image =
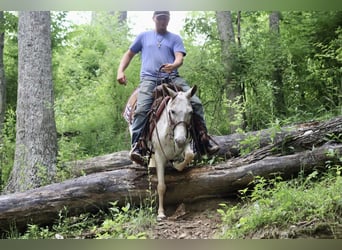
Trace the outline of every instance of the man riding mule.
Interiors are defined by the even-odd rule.
[[[189,90],[190,86],[179,75],[177,70],[183,63],[183,58],[186,54],[183,42],[179,36],[168,31],[167,27],[170,19],[170,15],[169,11],[155,11],[153,14],[153,20],[155,23],[155,30],[147,31],[138,35],[128,50],[123,56],[119,65],[117,75],[117,81],[121,84],[126,84],[127,80],[124,72],[130,63],[132,59],[137,53],[141,52],[141,56],[142,64],[140,74],[141,79],[137,96],[137,103],[131,128],[132,141],[132,147],[130,153],[131,160],[141,165],[145,165],[145,161],[138,143],[141,137],[143,129],[148,121],[148,114],[151,108],[153,101],[153,90],[159,85],[164,83],[174,85],[180,88],[185,92]],[[204,113],[202,104],[199,98],[195,94],[190,99],[193,111],[193,120],[196,125],[197,138],[193,139],[200,141],[201,148],[197,149],[201,154],[206,153],[210,155],[216,153],[219,149],[218,145],[211,144],[204,118]]]

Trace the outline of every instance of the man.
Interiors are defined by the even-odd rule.
[[[132,148],[130,152],[130,159],[135,162],[142,165],[144,164],[144,159],[141,153],[141,149],[137,145],[142,131],[148,119],[147,114],[151,107],[153,100],[153,89],[162,83],[171,83],[181,87],[185,91],[191,87],[179,76],[177,69],[183,64],[183,58],[186,54],[182,39],[179,36],[168,31],[167,28],[170,18],[170,11],[155,11],[153,14],[153,20],[155,23],[155,30],[147,31],[138,35],[126,53],[122,57],[117,73],[117,81],[121,84],[126,84],[127,80],[124,72],[130,63],[132,59],[137,53],[141,52],[141,56],[142,64],[140,74],[141,79],[137,99],[137,106],[134,114],[134,118],[132,126]],[[202,104],[198,97],[194,95],[191,100],[194,112],[194,114],[197,118],[200,128],[196,128],[198,133],[201,137],[200,139],[206,153],[211,155],[218,151],[219,147],[210,143],[204,119],[204,113]]]

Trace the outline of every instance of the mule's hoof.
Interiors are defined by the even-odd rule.
[[[185,166],[180,164],[179,165],[175,164],[177,165],[174,165],[174,168],[180,172],[184,170]]]
[[[167,217],[164,215],[158,215],[157,217],[157,221],[160,222],[166,220]]]

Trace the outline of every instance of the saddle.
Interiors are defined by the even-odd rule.
[[[169,98],[168,97],[166,93],[164,93],[163,87],[162,85],[165,85],[175,91],[182,91],[182,88],[167,84],[158,85],[155,89],[154,88],[153,95],[154,101],[152,105],[151,110],[149,113],[149,117],[153,112],[155,116],[157,120],[158,120]],[[122,115],[126,121],[129,125],[132,125],[134,116],[134,112],[136,108],[137,102],[137,96],[139,91],[139,87],[132,92],[132,93],[127,102],[124,110],[122,113]],[[163,102],[164,97],[166,100]],[[150,121],[150,117],[148,120]]]

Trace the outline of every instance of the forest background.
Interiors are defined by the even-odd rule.
[[[278,12],[256,11],[230,12],[193,11],[188,13],[181,33],[188,53],[180,72],[190,85],[196,84],[199,88],[198,94],[204,105],[207,123],[210,133],[216,135],[225,135],[235,132],[245,132],[313,120],[324,120],[341,114],[342,88],[341,64],[342,60],[341,37],[342,11],[298,11]],[[56,181],[60,181],[69,177],[64,168],[65,162],[106,154],[130,148],[130,136],[122,113],[127,99],[139,83],[140,60],[136,57],[127,70],[128,84],[124,87],[116,83],[116,70],[122,55],[127,49],[134,37],[125,20],[125,12],[97,12],[89,24],[70,25],[66,21],[67,12],[52,12],[52,54],[55,103],[54,109],[58,136],[58,173]],[[0,190],[6,186],[13,165],[15,148],[18,75],[18,16],[12,12],[3,12],[2,31],[4,35],[4,49],[3,62],[6,81],[6,100],[2,107],[6,107],[6,111],[0,120],[2,128],[0,146],[1,179]]]

